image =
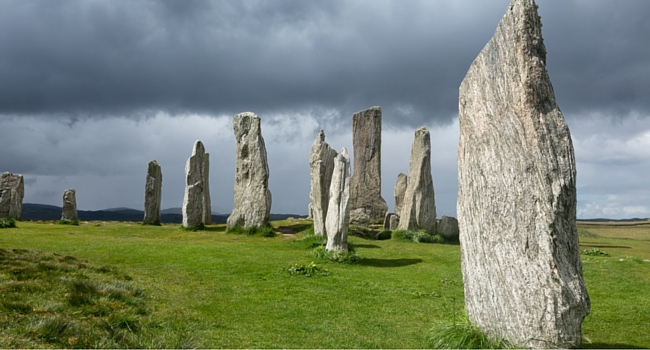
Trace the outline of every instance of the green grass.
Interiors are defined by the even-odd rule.
[[[445,243],[444,238],[437,234],[433,235],[427,233],[426,231],[421,231],[396,230],[392,232],[391,239],[395,240],[404,241],[411,241],[417,243]]]
[[[58,224],[67,225],[79,225],[79,222],[75,220],[72,220],[62,219],[58,221]]]
[[[269,224],[265,226],[261,227],[256,227],[244,228],[236,226],[226,229],[226,233],[230,234],[249,235],[258,235],[264,237],[275,237],[275,231],[273,227]]]
[[[150,226],[136,223],[82,222],[77,226],[22,221],[18,229],[0,230],[0,246],[7,251],[26,249],[40,256],[71,257],[87,265],[88,284],[75,285],[73,277],[63,280],[53,275],[53,281],[63,281],[58,297],[41,291],[38,284],[25,285],[19,294],[33,297],[8,299],[0,312],[0,347],[70,347],[69,342],[75,342],[73,330],[90,317],[103,318],[94,327],[98,334],[87,347],[179,347],[234,348],[421,348],[430,346],[430,330],[436,325],[454,322],[464,311],[462,276],[460,269],[460,246],[444,244],[419,244],[398,240],[370,240],[358,237],[348,237],[361,259],[357,264],[343,264],[313,258],[312,251],[322,244],[322,238],[308,238],[310,221],[295,219],[272,223],[276,237],[242,234],[225,234],[225,225],[209,225],[202,231],[182,231],[175,225]],[[588,228],[599,237],[580,237],[581,250],[596,247],[607,251],[611,256],[582,255],[585,280],[592,300],[592,313],[583,324],[585,347],[650,347],[650,336],[646,329],[650,321],[650,261],[650,229],[637,227],[632,234],[620,227],[623,238],[606,233],[604,228]],[[312,261],[318,269],[328,270],[328,275],[291,274],[286,268],[309,272]],[[16,274],[1,270],[0,288],[17,283]],[[130,311],[110,317],[112,311],[99,307],[113,303]],[[55,273],[43,259],[39,273],[44,278]],[[120,345],[103,334],[123,334]],[[14,322],[15,315],[34,317],[33,321]],[[74,276],[76,269],[57,276]],[[90,310],[105,316],[87,316]],[[126,293],[112,293],[108,286]],[[71,264],[58,261],[63,267]]]
[[[16,220],[12,217],[6,217],[4,218],[0,218],[0,228],[15,228],[16,226]]]
[[[497,349],[520,348],[511,345],[507,340],[490,337],[483,333],[481,329],[472,324],[466,316],[456,320],[444,321],[436,323],[429,332],[428,343],[429,347],[435,349]]]

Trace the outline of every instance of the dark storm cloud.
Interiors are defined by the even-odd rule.
[[[285,112],[300,113],[317,109],[336,110],[342,118],[371,105],[382,105],[388,124],[417,126],[433,119],[448,123],[457,113],[458,87],[471,62],[491,36],[509,1],[212,1],[16,1],[0,1],[0,115],[40,115],[73,118],[116,115],[139,116],[162,110],[172,114],[191,112],[219,115],[254,110],[260,114]],[[583,113],[596,110],[626,115],[634,110],[647,115],[650,107],[650,65],[646,57],[650,57],[650,2],[643,0],[538,1],[548,53],[548,67],[564,114]]]
[[[334,108],[347,118],[353,112],[374,105],[384,106],[388,119],[398,115],[414,125],[431,118],[449,119],[455,114],[458,86],[470,62],[490,36],[507,2],[458,6],[451,2],[357,2],[339,1],[317,2],[294,1],[166,2],[62,1],[4,1],[0,5],[0,114],[63,116],[67,118],[121,114],[134,115],[161,110],[173,113],[193,112],[217,114],[233,114],[247,109],[265,113]]]

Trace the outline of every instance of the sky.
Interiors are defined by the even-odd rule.
[[[201,140],[211,155],[210,184],[213,211],[226,214],[232,211],[236,145],[231,122],[236,113],[251,111],[260,116],[268,155],[273,213],[306,214],[309,200],[309,152],[317,131],[323,128],[327,141],[336,151],[345,146],[352,155],[352,113],[374,106],[383,107],[382,156],[382,194],[393,211],[393,189],[399,172],[408,173],[408,159],[415,129],[425,125],[431,133],[433,177],[438,215],[456,216],[457,191],[458,89],[471,63],[491,37],[510,0],[405,0],[252,1],[4,0],[0,2],[0,170],[25,175],[25,203],[61,205],[64,189],[76,188],[78,209],[91,210],[120,207],[143,209],[147,162],[156,158],[163,171],[162,208],[182,206],[185,164],[196,140]],[[577,166],[578,218],[650,218],[650,20],[650,0],[537,0],[547,52],[547,67],[558,103],[568,123],[574,143]]]

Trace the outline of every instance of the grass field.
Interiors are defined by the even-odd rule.
[[[0,245],[8,257],[15,250],[28,249],[30,254],[66,264],[73,258],[83,262],[84,273],[77,271],[80,267],[65,267],[75,274],[60,280],[83,277],[98,285],[94,298],[65,316],[70,329],[87,325],[104,341],[103,346],[246,348],[422,348],[427,346],[427,334],[434,323],[462,318],[464,307],[459,245],[423,244],[390,240],[368,240],[355,237],[349,238],[362,258],[360,264],[344,265],[314,258],[304,244],[297,243],[298,232],[310,226],[306,220],[288,220],[272,223],[281,234],[271,237],[226,234],[224,225],[210,225],[206,231],[189,232],[179,229],[178,225],[144,226],[134,223],[82,222],[77,226],[17,221],[18,228],[0,229]],[[631,226],[596,225],[579,223],[581,249],[595,248],[608,252],[608,256],[583,255],[584,273],[592,304],[592,312],[583,323],[584,347],[650,347],[650,262],[643,261],[650,259],[650,224]],[[0,311],[0,347],[80,347],[84,345],[72,331],[63,331],[58,343],[43,336],[44,318],[51,319],[76,308],[61,306],[76,293],[68,283],[59,301],[19,308],[7,303]],[[123,334],[114,330],[127,323],[114,318],[102,321],[95,311],[102,304],[138,324],[142,334],[136,339],[118,341]],[[311,266],[327,272],[310,277],[290,274],[286,269],[292,266]],[[5,296],[16,283],[8,269],[0,272],[0,293]],[[117,301],[113,297],[116,287],[127,296]],[[76,313],[83,316],[81,321],[69,319]],[[44,262],[38,262],[36,268],[45,266]]]

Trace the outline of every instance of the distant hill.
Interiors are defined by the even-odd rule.
[[[94,211],[78,210],[79,221],[123,221],[142,222],[144,214],[142,210],[120,207]],[[59,220],[61,217],[62,208],[57,206],[28,203],[23,203],[22,220]],[[180,224],[182,220],[181,208],[170,208],[161,211],[161,223],[176,223]],[[305,217],[304,215],[288,214],[270,214],[270,220],[283,220],[289,217]],[[213,214],[212,219],[213,223],[218,224],[226,223],[228,215],[218,214]]]
[[[647,218],[641,218],[621,219],[614,219],[600,218],[597,218],[593,219],[577,219],[577,221],[588,222],[632,222],[643,221],[650,220]]]

